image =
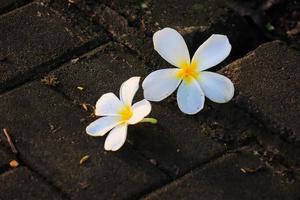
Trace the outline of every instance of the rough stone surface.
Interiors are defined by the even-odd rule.
[[[262,162],[255,156],[254,156],[252,151],[247,150],[238,153],[224,156],[206,165],[206,166],[192,172],[151,194],[142,199],[152,200],[157,199],[161,200],[174,199],[213,199],[218,200],[249,199],[279,200],[283,199],[288,200],[297,200],[300,196],[299,189],[299,182],[290,183],[275,175],[272,172],[269,168],[260,168]]]
[[[55,189],[50,185],[48,184],[34,173],[24,167],[23,167],[1,174],[0,177],[0,186],[1,190],[0,197],[1,200],[42,200],[40,199],[47,200],[62,200],[66,199]]]
[[[279,38],[278,33],[289,35],[299,33],[295,3],[283,1],[254,1],[242,3],[238,9],[231,0],[167,0],[163,1],[155,0],[63,0],[0,0],[0,129],[7,128],[19,152],[13,155],[4,135],[0,132],[0,200],[13,199],[148,199],[284,199],[293,200],[300,199],[300,187],[299,110],[299,51],[279,42],[265,44],[249,54],[244,55],[268,39]],[[195,116],[184,115],[177,107],[176,92],[162,102],[152,104],[151,117],[158,118],[158,125],[142,123],[129,127],[126,143],[118,152],[106,152],[103,148],[105,137],[92,138],[85,133],[86,125],[97,118],[93,114],[95,102],[103,94],[109,92],[118,94],[121,83],[133,76],[141,76],[141,80],[154,70],[171,66],[153,50],[152,34],[165,27],[172,27],[179,31],[186,41],[191,55],[212,34],[224,34],[228,36],[233,48],[229,58],[209,71],[217,71],[236,59],[243,57],[220,71],[233,80],[236,88],[235,99],[225,104],[216,104],[206,98],[204,109]],[[15,169],[8,164],[14,158],[21,165]],[[135,101],[143,99],[142,90],[138,91]],[[287,38],[280,38],[290,42],[295,48],[295,43]],[[267,18],[268,26],[262,25]],[[88,155],[88,159],[79,164]],[[236,13],[227,7],[235,9]]]
[[[201,131],[201,125],[192,117],[189,119],[181,114],[175,104],[170,108],[167,104],[154,104],[151,115],[159,120],[159,125],[145,124],[129,127],[129,140],[136,150],[141,152],[152,162],[173,177],[180,175],[200,164],[224,152],[224,147],[206,136],[212,134],[210,131]],[[52,73],[57,77],[61,84],[57,89],[65,94],[72,100],[80,101],[78,103],[86,103],[94,105],[98,98],[103,94],[111,91],[118,95],[119,88],[122,82],[135,75],[142,75],[146,74],[146,69],[142,62],[138,60],[135,56],[131,56],[121,45],[112,44],[105,46],[93,55],[79,60],[76,64],[69,63]],[[81,86],[85,89],[82,91],[78,90],[76,86]],[[137,100],[143,98],[138,93]]]
[[[233,80],[237,91],[236,94],[236,100],[237,104],[245,108],[259,118],[262,119],[266,126],[270,127],[274,132],[278,132],[283,136],[290,141],[294,141],[299,142],[300,138],[300,85],[300,70],[299,66],[300,58],[300,52],[289,48],[286,44],[276,41],[262,45],[254,51],[250,53],[245,57],[229,65],[224,72],[228,76]]]
[[[102,32],[94,33],[84,29],[78,31],[77,27],[71,26],[69,21],[56,11],[51,9],[40,3],[32,3],[30,4],[0,17],[0,27],[2,27],[0,34],[0,51],[1,53],[0,70],[1,75],[0,80],[0,91],[2,91],[29,79],[37,74],[37,73],[47,71],[56,64],[70,58],[74,53],[79,51],[80,47],[87,46],[89,41],[93,41],[95,45],[105,41],[105,34]]]
[[[20,5],[24,4],[30,0],[0,0],[0,14],[6,12],[10,11],[11,10]]]
[[[145,65],[138,59],[136,55],[132,54],[123,46],[116,43],[109,43],[101,46],[88,54],[78,58],[78,62],[69,62],[50,74],[54,75],[61,83],[56,88],[61,91],[73,100],[79,103],[86,103],[94,105],[101,95],[108,92],[114,92],[115,94],[119,94],[119,88],[123,82],[133,76],[145,76],[147,73]],[[78,87],[83,87],[83,90],[79,90]]]
[[[67,194],[71,199],[106,199],[116,199],[133,198],[153,189],[166,181],[166,176],[158,170],[146,160],[141,157],[133,151],[128,144],[123,147],[122,150],[114,153],[110,152],[104,152],[103,146],[104,138],[95,138],[87,136],[85,132],[86,122],[80,122],[89,117],[83,113],[74,105],[65,99],[59,94],[37,82],[34,82],[7,93],[0,98],[1,111],[0,118],[0,127],[8,127],[18,149],[20,153],[20,158],[33,169],[45,177],[50,182]],[[80,159],[86,155],[90,155],[88,161],[81,165],[79,163]]]
[[[228,36],[230,41],[234,47],[229,59],[231,60],[242,55],[252,47],[252,34],[245,19],[240,18],[227,7],[224,1],[214,0],[199,1],[193,0],[188,0],[183,4],[178,1],[160,1],[142,2],[134,0],[129,2],[116,0],[112,1],[105,1],[101,4],[94,1],[79,0],[75,5],[78,7],[96,22],[104,26],[107,31],[112,35],[112,37],[128,46],[130,48],[138,52],[152,69],[170,65],[162,60],[153,49],[152,39],[152,35],[158,30],[165,27],[170,27],[174,28],[183,34],[192,55],[199,46],[212,34],[224,34]]]
[[[0,173],[5,170],[8,166],[9,164],[10,159],[11,161],[11,156],[6,152],[2,146],[0,146]],[[0,145],[2,145],[1,142]]]

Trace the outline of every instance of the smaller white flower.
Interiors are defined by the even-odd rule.
[[[126,81],[121,85],[120,92],[120,100],[116,95],[112,93],[107,93],[103,95],[99,99],[96,104],[95,115],[98,116],[102,116],[102,117],[91,123],[86,129],[87,134],[94,136],[103,136],[110,131],[105,141],[104,148],[108,151],[115,151],[121,148],[126,141],[127,133],[127,129],[128,125],[136,124],[142,121],[151,111],[151,106],[150,102],[144,99],[132,105],[132,101],[139,87],[140,77],[132,77]],[[153,122],[154,119],[149,118],[147,122]]]
[[[204,107],[205,96],[215,103],[224,103],[229,101],[234,95],[234,87],[231,81],[225,76],[212,72],[204,71],[222,62],[229,54],[231,50],[231,46],[226,35],[214,34],[203,43],[197,50],[191,61],[187,46],[183,38],[176,30],[169,28],[165,28],[156,32],[153,37],[154,48],[164,59],[177,68],[171,68],[158,70],[153,72],[146,77],[142,85],[144,90],[144,98],[150,101],[160,101],[166,98],[174,92],[179,87],[177,94],[177,103],[181,111],[187,114],[196,114]]]

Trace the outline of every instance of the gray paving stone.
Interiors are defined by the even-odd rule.
[[[171,27],[176,29],[183,34],[190,50],[191,54],[213,33],[224,34],[228,36],[233,46],[232,52],[229,58],[231,60],[242,55],[252,47],[253,43],[252,33],[248,26],[247,22],[227,8],[226,1],[212,0],[199,1],[195,0],[188,0],[183,4],[179,0],[173,1],[161,1],[157,0],[145,2],[134,0],[124,1],[120,0],[104,1],[100,4],[95,1],[78,0],[76,5],[91,18],[96,22],[104,26],[113,37],[125,44],[139,53],[139,54],[147,63],[153,69],[169,65],[163,61],[153,49],[152,38],[153,33],[162,28],[167,27]]]
[[[34,82],[20,87],[1,96],[0,100],[0,104],[2,108],[0,112],[0,127],[5,127],[9,128],[11,134],[20,153],[20,158],[24,162],[73,199],[124,199],[133,198],[154,189],[167,181],[166,176],[138,154],[127,144],[119,151],[114,153],[110,152],[104,152],[104,138],[96,138],[86,135],[85,128],[88,124],[84,119],[88,118],[87,114],[80,111],[76,105],[72,104],[64,98],[58,93],[42,85],[38,82]],[[84,164],[80,165],[79,162],[84,155],[89,155],[89,159]]]
[[[0,144],[1,145],[0,148],[0,173],[7,168],[12,157],[6,152],[2,146],[1,141]]]
[[[261,164],[260,159],[256,156],[254,156],[252,151],[244,151],[234,154],[230,154],[222,157],[192,172],[164,187],[143,198],[146,200],[152,200],[157,199],[161,200],[174,199],[195,199],[234,200],[247,199],[268,200],[294,200],[299,199],[300,195],[299,188],[299,181],[291,183],[289,183],[280,177],[275,175],[270,169],[266,168],[256,171]]]
[[[1,190],[0,197],[1,200],[42,200],[40,199],[47,200],[61,200],[66,199],[61,194],[39,177],[33,172],[24,167],[23,167],[4,173],[0,175],[0,186]]]
[[[41,3],[32,3],[1,16],[0,19],[0,53],[1,51],[0,71],[1,75],[0,80],[0,92],[19,84],[33,77],[39,73],[47,71],[59,63],[70,58],[75,54],[90,46],[95,46],[106,41],[106,37],[103,31],[94,32],[85,27],[80,29],[80,23],[75,27],[73,21],[79,21],[80,15],[71,19],[56,11]]]
[[[202,123],[193,117],[186,117],[180,112],[175,103],[171,99],[170,103],[167,101],[157,104],[153,104],[153,112],[151,115],[159,120],[159,125],[142,124],[130,127],[128,136],[130,143],[153,163],[173,177],[183,174],[200,164],[222,154],[226,150],[224,146],[209,138],[212,135],[217,131],[209,127],[208,120]],[[107,46],[102,47],[92,55],[87,56],[76,63],[69,63],[64,65],[53,73],[61,83],[57,89],[79,104],[86,103],[94,105],[98,98],[105,93],[111,91],[117,94],[120,86],[122,82],[133,76],[139,75],[143,77],[148,73],[144,64],[133,54],[125,48],[116,44],[111,44]],[[225,135],[234,133],[238,134],[244,130],[246,125],[242,123],[241,128],[232,124],[230,130],[219,128],[218,133]],[[78,90],[76,86],[81,86],[85,89],[82,91]],[[137,99],[142,99],[142,89],[140,92]],[[203,119],[209,115],[203,115]],[[209,119],[215,118],[212,115]]]
[[[7,12],[17,7],[18,6],[19,6],[28,2],[30,1],[28,0],[0,0],[0,14],[5,13],[3,12]]]
[[[299,96],[300,86],[300,70],[299,65],[300,59],[300,55],[299,51],[294,50],[285,44],[278,41],[275,41],[262,45],[254,51],[250,53],[245,57],[238,60],[227,67],[224,73],[233,80],[237,91],[235,100],[238,105],[246,109],[264,122],[265,125],[275,132],[280,134],[289,141],[296,141],[298,144],[300,140],[300,100]]]

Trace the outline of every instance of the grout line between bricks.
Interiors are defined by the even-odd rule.
[[[4,90],[0,92],[0,96],[11,91],[20,87],[29,82],[31,82],[41,77],[41,75],[46,74],[56,69],[57,69],[64,64],[68,62],[75,56],[80,56],[102,45],[101,41],[100,43],[100,38],[96,38],[96,39],[90,41],[77,48],[73,49],[69,52],[62,55],[46,63],[43,63],[35,68],[23,74],[23,77],[26,77],[21,82],[17,83],[10,83]],[[16,77],[18,78],[14,78],[18,81],[20,77]],[[10,82],[14,82],[16,80],[11,80]],[[31,73],[36,72],[33,74]]]
[[[70,199],[69,195],[53,184],[52,182],[48,181],[47,177],[45,177],[39,173],[39,172],[34,169],[23,160],[20,154],[20,153],[16,154],[12,154],[11,156],[11,160],[12,159],[18,160],[19,164],[20,165],[16,168],[11,168],[8,164],[0,166],[0,176],[5,173],[8,172],[15,170],[19,170],[17,169],[21,167],[25,167],[27,168],[31,171],[34,172],[37,177],[38,177],[48,185],[53,188],[56,192],[66,199]],[[2,145],[2,150],[6,151],[4,152],[10,154],[7,147],[8,146]]]
[[[2,9],[0,11],[0,16],[6,14],[15,10],[23,7],[33,2],[32,0],[22,0],[24,1],[12,3],[8,5]]]
[[[172,184],[172,183],[181,179],[188,175],[194,171],[200,170],[208,164],[217,160],[224,156],[229,154],[233,154],[234,153],[230,152],[225,151],[221,153],[216,155],[210,159],[204,162],[203,162],[197,166],[189,170],[184,174],[180,176],[176,177],[176,179],[173,179],[169,182],[151,191],[147,193],[142,194],[138,199],[142,199],[141,198],[146,196],[166,186]],[[243,146],[246,147],[248,146]]]
[[[19,154],[19,159],[17,159],[21,162],[21,166],[23,163],[23,166],[28,168],[29,170],[33,172],[43,181],[48,185],[50,186],[58,193],[63,197],[66,199],[71,199],[71,197],[57,186],[52,182],[48,180],[48,178],[39,173],[39,172],[25,162]]]

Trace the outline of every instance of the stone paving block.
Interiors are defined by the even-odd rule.
[[[0,200],[42,200],[40,199],[47,200],[61,200],[66,199],[58,191],[48,184],[34,173],[25,167],[22,167],[17,169],[9,171],[0,175],[0,185],[1,191],[0,196]]]
[[[161,200],[174,199],[187,199],[191,200],[195,199],[234,200],[238,200],[242,199],[247,200],[253,199],[262,200],[294,200],[299,199],[300,195],[299,188],[299,181],[291,183],[287,182],[280,177],[275,175],[269,168],[263,168],[258,170],[261,165],[261,162],[257,156],[254,156],[252,151],[244,150],[243,151],[235,154],[228,154],[192,172],[164,187],[142,198],[146,200],[153,200],[157,199]]]
[[[130,143],[153,163],[173,177],[184,174],[198,165],[211,159],[219,155],[225,151],[224,143],[227,149],[235,149],[255,141],[255,136],[263,133],[263,130],[259,129],[251,118],[241,110],[235,107],[233,103],[219,105],[206,101],[205,109],[196,116],[190,117],[183,115],[179,110],[173,96],[160,103],[153,104],[153,111],[151,115],[159,120],[159,125],[143,124],[130,127],[128,136]],[[92,54],[80,59],[77,63],[69,63],[64,65],[53,73],[60,82],[57,89],[68,96],[71,100],[75,100],[77,104],[86,103],[94,105],[98,98],[105,93],[111,91],[117,94],[121,83],[132,76],[140,75],[144,78],[147,73],[146,68],[138,58],[125,48],[116,44],[112,44],[101,47]],[[78,90],[76,86],[82,86],[84,90]],[[137,99],[142,98],[141,89]]]
[[[172,1],[164,1],[154,0],[156,1],[143,2],[135,0],[125,1],[121,0],[103,1],[102,4],[91,1],[79,0],[75,4],[91,18],[96,22],[104,26],[113,37],[140,53],[138,54],[145,59],[152,69],[157,67],[168,66],[168,64],[161,59],[153,49],[152,38],[153,33],[162,28],[167,27],[171,27],[176,29],[183,34],[192,55],[195,51],[211,34],[215,33],[228,35],[229,39],[233,46],[233,49],[229,59],[233,59],[242,55],[252,47],[253,43],[252,33],[248,26],[247,22],[227,8],[226,1],[212,0],[201,1],[193,0],[188,0],[183,4],[180,0]]]
[[[0,0],[0,14],[7,12],[9,12],[11,10],[15,9],[17,7],[27,3],[31,1],[29,0]]]
[[[0,174],[2,171],[6,171],[5,170],[8,166],[10,161],[12,158],[4,149],[2,146],[0,146]],[[0,141],[0,145],[3,145],[1,143]]]
[[[88,122],[83,122],[88,116],[80,111],[77,106],[71,103],[58,93],[42,85],[38,82],[34,82],[20,87],[1,96],[0,101],[1,109],[0,127],[8,127],[11,135],[14,139],[15,144],[19,151],[21,160],[65,193],[72,199],[130,199],[145,193],[159,186],[168,180],[165,175],[134,151],[129,145],[125,145],[119,152],[105,152],[103,147],[105,141],[101,138],[96,138],[86,135],[85,130]],[[84,155],[89,155],[89,159],[84,163],[80,165],[79,162]]]
[[[106,41],[106,36],[102,30],[94,32],[85,27],[80,29],[80,23],[76,28],[72,22],[80,20],[80,15],[71,19],[41,3],[35,2],[10,12],[0,17],[0,25],[1,29],[0,34],[0,71],[1,75],[0,80],[0,92],[19,84],[33,77],[39,73],[47,71],[59,63],[72,57],[75,53],[79,53],[89,46],[95,46]]]
[[[54,75],[61,83],[56,88],[64,93],[69,97],[79,103],[88,103],[94,105],[101,95],[110,91],[119,94],[119,88],[123,82],[133,76],[143,76],[146,74],[145,65],[139,60],[135,54],[131,54],[125,47],[116,43],[108,43],[83,56],[75,63],[70,62],[64,65],[50,74]],[[79,90],[78,87],[83,87],[83,90]]]
[[[235,100],[238,105],[246,109],[264,122],[264,124],[275,132],[280,134],[289,141],[296,141],[298,144],[300,140],[300,84],[300,70],[299,66],[300,60],[300,55],[299,51],[294,50],[285,44],[278,41],[275,41],[262,45],[254,51],[250,53],[246,56],[229,65],[224,72],[234,83],[236,90],[236,96]]]
[[[292,173],[299,173],[300,159],[300,150],[298,146],[292,144],[265,127],[259,120],[236,105],[234,101],[229,102],[225,104],[217,104],[206,99],[205,107],[197,116],[197,120],[202,124],[202,128],[207,135],[217,141],[226,145],[226,149],[230,151],[235,151],[246,145],[258,144],[264,148],[264,152],[261,154],[270,154],[272,158],[272,164],[275,168],[279,165],[287,171],[292,171]]]

